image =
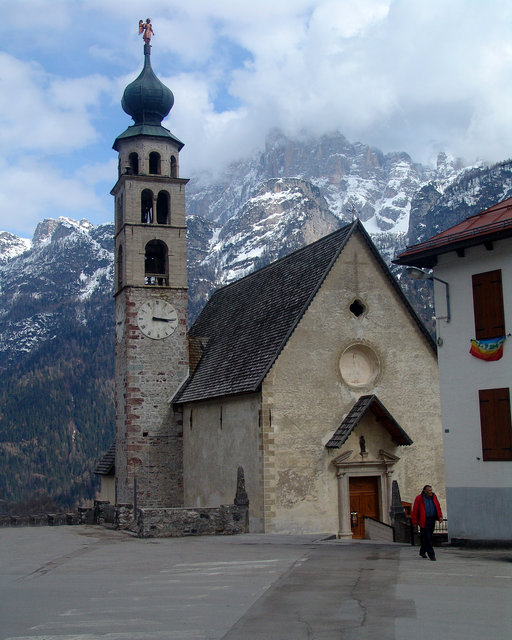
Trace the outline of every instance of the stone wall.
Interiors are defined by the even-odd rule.
[[[172,537],[210,535],[234,535],[248,532],[248,506],[222,505],[216,508],[182,508],[156,509],[148,508],[139,510],[138,514],[136,531],[138,536],[143,538],[160,537]]]
[[[72,525],[82,524],[80,523],[80,513],[59,513],[55,514],[45,513],[40,514],[33,514],[20,516],[16,515],[0,515],[0,527],[16,527],[39,526],[49,526]]]
[[[41,514],[22,516],[0,516],[0,527],[54,526],[65,525],[94,525],[110,526],[118,530],[129,531],[142,538],[161,537],[175,537],[209,535],[233,535],[249,532],[248,504],[223,506],[215,508],[151,508],[138,510],[136,520],[134,517],[133,504],[112,505],[107,501],[96,501],[93,508],[80,508],[76,513]]]
[[[187,330],[187,290],[166,289],[162,290],[152,290],[140,288],[126,288],[117,296],[116,304],[126,309],[125,336],[116,345],[115,371],[116,385],[116,480],[118,501],[125,503],[134,501],[134,489],[137,495],[137,506],[179,507],[184,505],[183,490],[183,428],[181,411],[176,412],[169,405],[168,400],[185,379],[188,371]],[[166,339],[153,340],[143,335],[138,327],[137,320],[138,309],[147,301],[156,299],[171,302],[178,312],[179,324],[175,332]]]
[[[244,469],[240,466],[237,471],[236,492],[233,505],[208,508],[148,508],[138,509],[135,517],[134,505],[127,503],[114,505],[105,500],[95,500],[94,507],[80,507],[76,513],[60,514],[44,514],[40,516],[0,516],[0,526],[26,526],[68,524],[93,524],[113,527],[118,530],[130,531],[143,538],[158,537],[176,537],[206,535],[231,535],[249,532],[249,500],[245,486]]]

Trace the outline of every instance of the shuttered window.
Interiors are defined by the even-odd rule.
[[[505,325],[502,286],[501,269],[488,272],[472,275],[475,328],[475,338],[479,340],[501,337],[505,335]]]
[[[481,426],[483,456],[483,460],[489,461],[512,460],[512,429],[510,405],[510,395],[508,387],[500,389],[493,389],[479,390],[479,395]]]

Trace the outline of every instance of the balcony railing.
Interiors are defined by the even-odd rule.
[[[145,278],[145,285],[154,286],[169,286],[169,279],[167,275],[163,274],[156,274],[146,273]]]

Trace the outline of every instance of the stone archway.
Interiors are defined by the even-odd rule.
[[[366,461],[363,457],[361,461],[353,459],[353,451],[346,451],[332,461],[336,468],[336,474],[338,481],[338,519],[339,523],[338,538],[353,538],[350,516],[350,500],[349,479],[355,477],[377,477],[379,489],[379,511],[383,522],[390,524],[389,515],[393,467],[401,459],[381,449],[377,460]]]

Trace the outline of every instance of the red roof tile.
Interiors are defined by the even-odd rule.
[[[477,214],[470,216],[463,221],[453,226],[423,242],[409,247],[396,258],[393,262],[397,264],[412,264],[418,266],[435,266],[435,256],[453,250],[460,249],[512,236],[512,197]]]

